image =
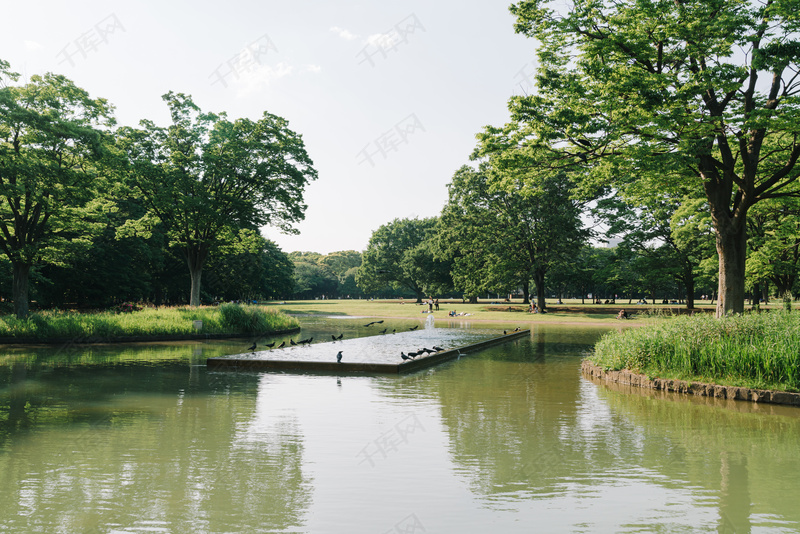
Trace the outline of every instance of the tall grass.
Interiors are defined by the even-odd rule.
[[[0,338],[48,341],[52,339],[100,339],[142,336],[183,335],[198,333],[194,327],[194,321],[202,321],[201,334],[259,334],[299,327],[297,319],[267,308],[255,306],[244,307],[233,304],[226,304],[218,307],[208,308],[172,308],[146,309],[130,313],[115,313],[111,312],[85,313],[50,311],[32,314],[26,319],[21,320],[11,316],[0,317]]]
[[[719,319],[705,315],[683,316],[640,328],[605,334],[596,345],[594,354],[588,358],[596,365],[614,370],[627,369],[652,376],[690,380],[704,380],[722,384],[793,391],[800,391],[800,314],[780,311],[773,311],[768,313],[733,316]]]

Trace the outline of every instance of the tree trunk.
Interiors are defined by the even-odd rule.
[[[686,302],[686,308],[690,310],[694,309],[694,302],[695,282],[691,264],[684,262],[684,276],[681,278],[685,286]]]
[[[530,304],[529,296],[530,290],[530,284],[528,280],[524,280],[522,284],[523,292],[523,304]]]
[[[744,312],[745,279],[746,241],[746,226],[728,218],[714,218],[716,230],[716,244],[719,257],[719,275],[718,298],[715,316],[720,317],[731,314]]]
[[[14,311],[18,319],[23,319],[27,317],[29,312],[29,297],[28,293],[29,285],[29,277],[31,266],[30,264],[14,262],[13,268],[12,296],[14,303]]]
[[[478,299],[477,295],[475,295],[469,297],[469,301],[467,301],[471,304],[476,304],[478,303]]]
[[[533,275],[534,282],[536,290],[537,300],[537,305],[541,313],[546,310],[545,287],[545,277],[546,271],[539,269],[535,269]]]
[[[201,305],[200,297],[202,272],[204,263],[207,256],[207,251],[200,247],[191,248],[186,251],[187,263],[189,268],[191,280],[190,301],[189,306],[196,307]]]

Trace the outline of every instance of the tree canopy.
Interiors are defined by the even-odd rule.
[[[63,76],[50,74],[32,76],[29,82],[19,86],[8,84],[19,79],[7,62],[0,60],[0,247],[13,266],[13,298],[17,317],[26,317],[29,305],[28,287],[31,267],[43,261],[58,262],[69,249],[82,246],[94,229],[91,224],[94,215],[108,208],[98,193],[103,187],[103,173],[98,167],[108,129],[113,125],[112,108],[105,99],[92,99],[88,93]]]
[[[244,118],[231,121],[223,114],[203,113],[189,96],[170,92],[163,97],[170,109],[172,124],[165,128],[144,119],[141,129],[123,128],[120,132],[120,144],[130,160],[129,174],[132,186],[140,192],[149,210],[149,217],[153,216],[165,226],[171,244],[183,251],[191,277],[190,305],[199,305],[202,269],[210,253],[222,243],[229,242],[242,229],[254,230],[268,224],[292,233],[292,224],[303,219],[305,208],[303,193],[305,186],[317,176],[300,135],[290,130],[285,119],[265,112],[258,122]],[[150,223],[147,216],[139,223]]]
[[[766,199],[797,194],[799,145],[798,132],[800,77],[798,70],[800,17],[794,0],[650,0],[613,2],[606,0],[576,0],[567,3],[542,0],[524,0],[511,6],[518,32],[538,40],[537,94],[512,99],[513,124],[503,130],[490,130],[487,134],[505,139],[521,150],[552,147],[549,165],[556,167],[567,165],[593,166],[584,183],[589,186],[613,184],[620,191],[644,180],[650,188],[662,190],[684,187],[688,182],[707,199],[715,230],[719,264],[719,315],[743,311],[747,213],[753,205]]]

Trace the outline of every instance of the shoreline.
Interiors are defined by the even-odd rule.
[[[649,378],[645,375],[626,370],[616,371],[607,371],[584,359],[581,363],[581,373],[586,377],[599,380],[604,382],[648,389],[652,389],[697,396],[701,396],[733,400],[739,400],[760,403],[766,403],[796,406],[800,406],[800,393],[771,390],[754,389],[745,387],[729,386],[672,379]]]
[[[30,338],[12,338],[4,337],[0,338],[0,346],[23,345],[73,345],[138,343],[184,341],[212,339],[219,339],[254,338],[275,335],[284,335],[298,332],[302,329],[298,327],[270,332],[254,333],[220,333],[198,334],[164,334],[125,336],[90,336],[82,337],[42,339]]]

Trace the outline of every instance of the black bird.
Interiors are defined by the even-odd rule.
[[[433,353],[434,351],[430,349],[426,348],[422,348],[420,352],[424,352],[423,351],[427,354]]]
[[[396,333],[396,329],[393,329],[392,332],[392,334]]]
[[[387,331],[387,329],[382,329],[384,330],[380,331],[381,334],[385,334]]]
[[[339,363],[341,363],[342,357],[342,352],[344,351],[339,351],[336,356],[338,364]]]
[[[436,346],[433,346],[433,350],[438,351],[436,352],[440,351],[443,351],[444,349],[440,347]]]
[[[248,349],[250,352],[255,351],[256,347],[257,347],[257,343],[255,341]]]
[[[285,346],[286,342],[284,341],[277,347],[279,348],[283,348]]]
[[[370,322],[363,326],[368,327],[374,324],[378,323],[378,321],[372,321],[374,322]]]
[[[341,334],[335,339],[340,340],[343,338],[343,333]]]
[[[332,335],[331,336],[332,340],[335,340],[333,341],[337,340],[336,336]]]
[[[507,331],[504,330],[503,333],[505,336],[507,333]]]
[[[409,328],[411,329],[408,329],[412,331],[417,329],[418,327],[419,329],[419,325],[416,325],[416,326]]]
[[[273,342],[269,344],[267,344],[265,345],[269,348],[271,348],[275,346],[275,342]]]
[[[380,321],[375,321],[375,324],[380,324],[384,323],[384,320],[378,320]]]
[[[409,352],[407,356],[413,359],[414,358],[420,353],[416,352]]]
[[[290,345],[294,346],[298,344],[296,343],[295,343],[291,338],[290,341]]]
[[[406,361],[411,359],[413,359],[401,351],[401,358]]]
[[[516,327],[514,331],[520,331],[520,327]]]

